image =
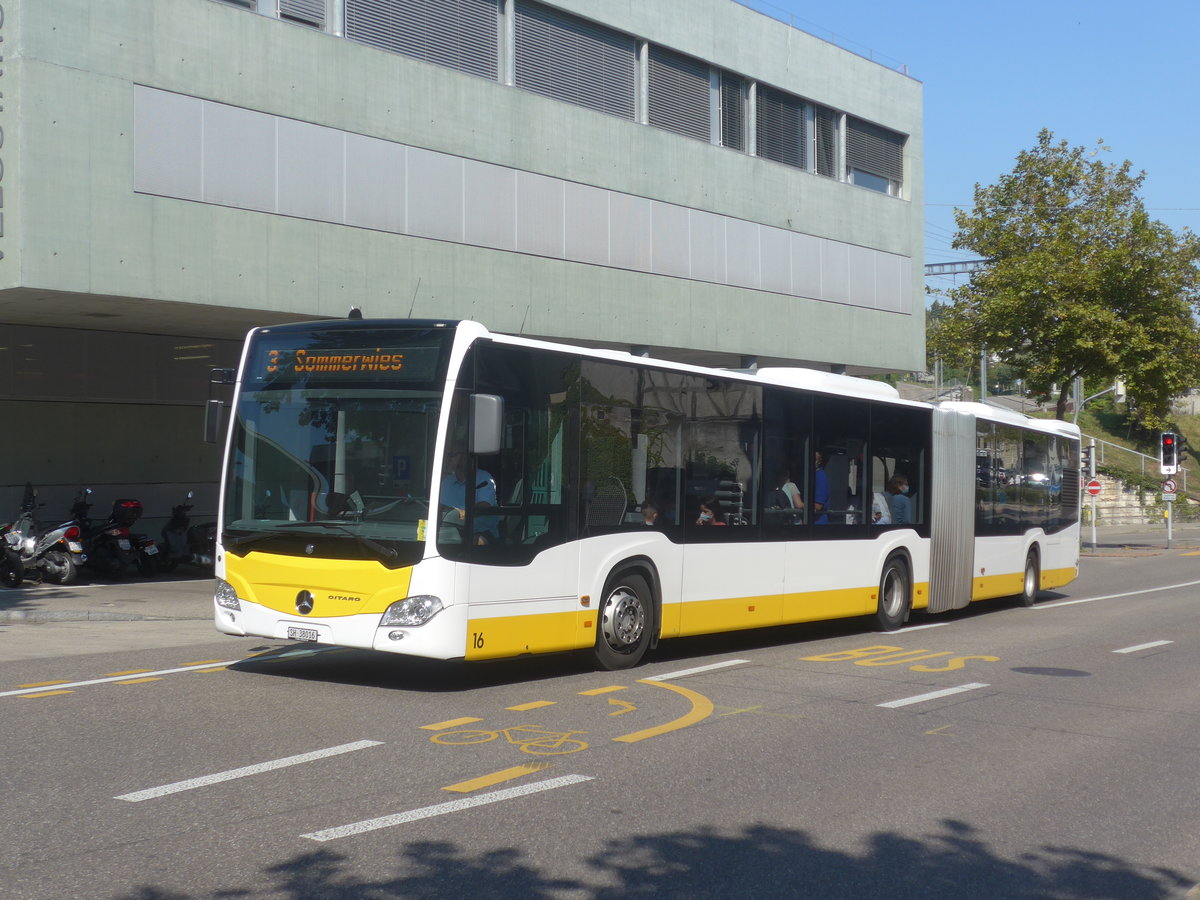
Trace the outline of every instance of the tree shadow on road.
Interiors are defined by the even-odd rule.
[[[473,857],[447,842],[413,842],[401,849],[396,876],[375,880],[356,877],[349,857],[322,847],[264,871],[264,881],[203,894],[182,894],[145,886],[113,900],[234,900],[263,897],[315,900],[469,897],[476,898],[589,898],[595,900],[638,897],[675,898],[779,897],[816,898],[888,897],[894,900],[956,900],[968,896],[976,900],[1116,900],[1179,897],[1193,882],[1174,870],[1138,866],[1116,857],[1063,845],[1043,845],[1010,860],[995,855],[970,824],[944,819],[937,833],[911,836],[886,831],[874,834],[861,854],[818,847],[804,831],[759,824],[736,830],[709,828],[658,833],[611,840],[581,864],[593,878],[554,877],[535,868],[518,849],[495,849]]]

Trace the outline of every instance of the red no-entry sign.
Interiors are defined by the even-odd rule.
[[[1101,483],[1097,479],[1092,479],[1086,484],[1085,488],[1088,494],[1093,495],[1098,495],[1101,491]]]

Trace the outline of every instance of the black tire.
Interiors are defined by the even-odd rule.
[[[1035,604],[1040,588],[1040,566],[1038,552],[1031,550],[1026,559],[1021,592],[1017,597],[1022,607],[1031,607]]]
[[[52,550],[45,554],[46,560],[53,566],[53,570],[47,569],[45,573],[45,580],[53,584],[64,585],[72,583],[77,579],[78,567],[70,553],[60,550]]]
[[[618,670],[634,667],[641,662],[650,644],[655,620],[654,596],[643,576],[631,573],[622,575],[610,581],[597,612],[595,654],[596,663],[605,670]]]
[[[0,584],[7,588],[18,588],[24,579],[24,571],[23,566],[18,556],[10,550],[5,549],[0,555]]]
[[[136,562],[137,571],[141,576],[149,578],[157,575],[159,568],[156,556],[149,555],[142,552],[138,552]]]
[[[897,554],[888,558],[884,565],[880,578],[877,610],[874,618],[880,630],[887,632],[898,630],[907,620],[911,609],[912,593],[912,586],[909,568],[904,558]]]

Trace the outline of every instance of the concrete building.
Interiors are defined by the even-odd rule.
[[[797,364],[857,373],[924,368],[921,85],[907,76],[726,0],[19,0],[0,0],[0,478],[0,522],[12,516],[25,479],[41,485],[45,519],[60,517],[79,485],[93,486],[99,514],[115,496],[136,495],[160,519],[189,486],[201,492],[196,514],[215,509],[216,450],[199,439],[209,368],[236,364],[239,340],[251,325],[344,315],[354,305],[371,317],[475,318],[490,328],[717,365]]]

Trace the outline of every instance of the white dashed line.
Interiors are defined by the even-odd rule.
[[[380,745],[380,741],[364,740],[239,768],[118,796],[113,799],[138,802],[248,776],[304,763]]]
[[[958,687],[950,688],[879,704],[878,706],[884,708],[896,708],[949,696],[960,693],[987,687],[990,685],[983,683],[970,683]]]
[[[642,680],[649,681],[665,681],[724,668],[736,665],[745,664],[750,660],[738,659],[734,659],[712,664],[649,677]]]
[[[390,827],[527,795],[592,780],[589,776],[567,775],[556,778],[492,792],[472,797],[367,820],[305,834],[300,837],[322,842]]]
[[[1167,645],[1174,642],[1170,640],[1159,640],[1112,651],[1115,653],[1124,654],[1133,653],[1138,651]]]

